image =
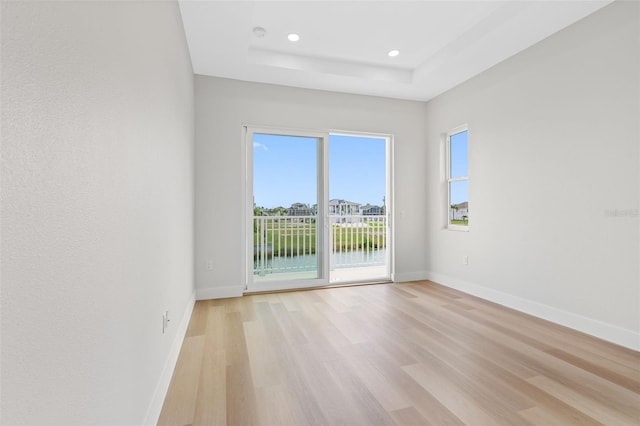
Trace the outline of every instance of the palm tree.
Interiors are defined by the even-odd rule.
[[[451,204],[453,205],[450,206],[453,212],[452,215],[452,220],[455,220],[455,214],[458,210],[459,209],[458,205]]]

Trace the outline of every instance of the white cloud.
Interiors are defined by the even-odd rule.
[[[258,149],[259,148],[265,150],[263,151],[268,151],[268,147],[265,145],[259,142],[254,141],[253,143],[254,149]]]

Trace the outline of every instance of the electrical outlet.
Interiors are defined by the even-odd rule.
[[[468,266],[469,262],[469,259],[467,255],[464,255],[462,259],[462,261],[463,265]]]
[[[206,269],[210,271],[214,270],[213,269],[213,262],[212,260],[208,260],[206,263]]]

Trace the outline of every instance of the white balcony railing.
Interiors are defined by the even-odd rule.
[[[318,270],[317,245],[317,216],[253,216],[254,275],[263,276],[271,274],[310,271]],[[331,269],[350,268],[358,268],[384,265],[386,261],[387,219],[385,215],[329,215],[331,259],[330,263]]]

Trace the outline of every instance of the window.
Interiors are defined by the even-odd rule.
[[[469,216],[469,207],[468,186],[469,182],[468,171],[468,128],[464,126],[456,129],[447,134],[447,174],[448,196],[447,211],[448,209],[448,229],[468,230]]]

